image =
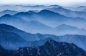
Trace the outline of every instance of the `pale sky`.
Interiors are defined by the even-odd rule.
[[[24,4],[28,5],[26,4],[31,5],[56,5],[54,4],[64,6],[73,5],[77,4],[84,3],[86,2],[86,0],[0,0],[0,4],[7,5],[12,4],[21,5],[19,4]]]

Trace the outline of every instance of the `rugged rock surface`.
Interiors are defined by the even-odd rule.
[[[6,52],[5,55],[6,53],[6,56],[86,56],[86,52],[72,43],[61,42],[57,42],[52,40],[47,41],[44,45],[43,45],[36,47],[29,47],[19,48],[13,51],[8,50],[10,51],[7,50],[5,50],[1,47],[0,46],[0,51],[3,51],[1,52],[0,52],[2,56],[4,55],[4,51],[5,53]],[[7,53],[6,51],[8,51]]]

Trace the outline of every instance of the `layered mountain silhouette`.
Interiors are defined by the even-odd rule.
[[[48,7],[55,8],[60,7],[62,6],[56,5],[51,5]]]
[[[0,17],[6,14],[8,14],[13,15],[17,13],[17,11],[9,10],[5,10],[0,12]]]
[[[16,27],[27,32],[34,33],[47,33],[46,29],[47,30],[48,29],[52,29],[52,28],[44,24],[37,21],[31,20],[32,21],[27,21],[17,17],[9,15],[10,14],[7,14],[3,16],[0,18],[0,23],[3,23],[11,25]],[[42,31],[41,32],[41,30],[42,30]]]
[[[40,34],[33,34],[27,33],[24,31],[18,29],[12,26],[4,24],[0,24],[0,29],[7,32],[13,32],[17,34],[27,41],[33,41],[39,39],[44,39],[41,37],[44,37]]]
[[[16,41],[20,41],[18,43],[20,43],[21,44],[22,41],[25,43],[23,44],[24,46],[38,46],[41,45],[47,41],[52,39],[52,40],[61,41],[61,42],[71,42],[82,48],[82,49],[86,50],[86,47],[85,47],[86,46],[85,43],[86,43],[86,36],[83,35],[76,35],[74,34],[74,35],[55,36],[55,35],[50,35],[50,34],[39,34],[38,32],[37,34],[31,34],[31,33],[28,33],[18,29],[12,26],[9,25],[6,25],[6,24],[0,24],[0,30],[4,31],[5,33],[3,33],[1,32],[1,37],[3,37],[1,38],[1,41],[3,41],[2,43],[4,43],[3,39],[2,38],[4,38],[5,41],[7,41],[5,44],[5,45],[8,45],[8,46],[6,46],[5,48],[9,48],[10,49],[10,48],[16,49],[15,48],[17,48],[17,47],[13,48],[13,46],[10,46],[10,44],[7,43],[10,42],[11,43],[11,41],[14,41],[14,43],[16,43]],[[67,28],[64,28],[63,30],[66,29],[65,32],[68,28],[71,30],[70,26],[67,26]],[[76,30],[77,28],[73,27],[71,25],[72,29],[75,29]],[[9,41],[7,41],[8,40],[8,38],[11,38],[12,37],[12,39],[9,40]],[[22,47],[21,45],[18,45],[18,47]],[[63,28],[64,26],[59,26],[61,28],[62,27]],[[58,28],[58,30],[61,30]],[[58,32],[57,33],[59,34]],[[7,34],[5,35],[5,34]],[[15,37],[13,38],[13,37]],[[5,39],[5,38],[7,38]],[[18,38],[20,38],[18,39]],[[21,39],[23,39],[21,40]],[[15,44],[14,45],[15,46]],[[16,45],[17,46],[17,44]],[[9,47],[10,46],[10,48]],[[63,25],[64,25],[64,24]],[[73,31],[73,30],[72,30]],[[82,32],[83,33],[83,32]],[[10,34],[10,35],[9,35]],[[17,35],[17,36],[16,35]],[[16,39],[17,39],[17,40]],[[24,44],[25,44],[25,45]]]
[[[76,34],[83,35],[84,34],[85,36],[86,30],[84,29],[80,29],[76,27],[64,24],[62,24],[60,25],[55,28],[55,31],[60,32],[57,34],[61,35],[64,34],[62,35],[69,34]]]
[[[56,8],[48,8],[46,9],[57,13],[58,13],[62,15],[64,15],[68,17],[75,17],[73,18],[78,17],[85,18],[86,20],[86,15],[85,17],[86,13],[86,12],[80,11],[73,11],[60,7]],[[84,9],[83,8],[83,10],[84,10]]]
[[[44,24],[40,24],[38,21],[30,21],[30,22],[28,22],[28,24],[27,23],[25,24],[23,22],[21,22],[22,23],[22,26],[19,27],[22,27],[23,29],[26,29],[26,31],[28,31],[29,33],[26,33],[27,32],[21,31],[21,30],[17,29],[19,26],[17,28],[14,27],[9,25],[6,25],[6,24],[0,24],[0,29],[8,32],[13,32],[16,33],[19,35],[23,38],[28,41],[29,40],[29,41],[37,40],[37,38],[36,39],[34,39],[34,36],[32,37],[30,36],[30,33],[52,34],[52,35],[79,34],[79,35],[86,35],[85,33],[86,33],[86,30],[85,29],[79,29],[80,28],[74,27],[74,26],[70,26],[65,24],[62,24],[56,27],[56,28],[52,28],[45,25]],[[30,39],[29,36],[33,39]],[[12,22],[12,23],[15,23],[15,22]],[[17,25],[15,24],[14,26]],[[26,27],[24,28],[24,27]],[[33,34],[34,35],[34,34]]]
[[[11,50],[7,50],[3,49],[0,45],[0,51],[1,49],[0,53],[1,53],[0,55],[3,56],[3,55],[10,56],[22,56],[20,55],[25,56],[47,56],[45,55],[50,56],[65,56],[63,55],[68,56],[85,56],[86,54],[86,52],[80,48],[75,45],[76,44],[71,43],[61,42],[57,42],[53,40],[50,40],[48,41],[44,44],[40,46],[36,47],[29,47],[19,48],[13,51]],[[1,51],[2,51],[3,52],[1,52]],[[4,55],[4,53],[5,53],[5,54]]]
[[[0,56],[86,56],[86,33],[86,15],[85,17],[86,13],[85,10],[86,6],[73,7],[71,10],[71,7],[68,9],[62,7],[58,5],[52,5],[48,6],[40,5],[31,6],[21,5],[1,5],[0,8],[2,8],[0,14]],[[8,10],[3,10],[6,9]],[[21,11],[23,12],[20,12]]]
[[[30,47],[31,46],[37,46],[41,45],[47,41],[49,40],[53,40],[63,42],[68,42],[76,44],[77,46],[83,48],[81,49],[86,50],[86,46],[85,48],[86,44],[85,46],[86,38],[86,36],[82,35],[67,35],[61,36],[49,35],[50,36],[46,35],[49,37],[46,37],[46,38],[33,41],[28,41]]]
[[[40,39],[33,41],[28,41],[29,45],[27,46],[39,46],[43,44],[47,41],[49,40],[53,40],[53,38],[49,37],[50,38]],[[44,37],[43,36],[43,38],[44,38]]]
[[[74,11],[81,11],[85,9],[86,9],[86,6],[77,6],[73,7],[64,7],[64,8]]]
[[[33,13],[27,13],[27,12],[23,13],[21,12],[14,15],[15,17],[21,18],[27,21],[30,21],[30,20],[35,20],[40,22],[46,25],[51,27],[55,27],[62,24],[67,24],[72,26],[74,26],[79,28],[84,28],[85,29],[86,27],[85,27],[86,25],[85,24],[86,22],[85,21],[86,21],[86,19],[78,17],[77,18],[67,17],[63,15],[48,10],[42,10],[42,11],[40,11],[39,13],[34,13],[34,14]],[[70,15],[70,14],[67,14]],[[75,24],[76,21],[76,24]],[[68,13],[69,13],[69,12]],[[73,15],[74,15],[74,14]]]

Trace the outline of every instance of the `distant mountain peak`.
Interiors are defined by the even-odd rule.
[[[69,26],[71,25],[64,24],[59,25],[62,26]]]
[[[30,13],[26,12],[20,12],[16,14],[14,15],[28,15]]]
[[[76,28],[78,27],[69,26],[71,25],[62,24],[56,27],[57,28]]]
[[[30,10],[31,11],[27,11],[30,13],[34,12]]]
[[[6,14],[1,17],[11,17],[11,15],[10,14]]]
[[[1,12],[15,12],[16,13],[18,11],[12,10],[7,9]]]
[[[50,42],[57,42],[53,40],[50,40],[46,42],[52,43]]]
[[[51,45],[56,43],[57,42],[53,40],[49,40],[43,45],[46,45],[51,44]]]
[[[86,7],[86,6],[80,6],[77,8],[82,8]]]
[[[49,5],[52,6],[60,6],[58,5]]]
[[[8,10],[3,10],[6,11],[11,11],[7,9]]]
[[[38,13],[45,13],[52,12],[52,11],[44,9],[45,10],[42,10]]]

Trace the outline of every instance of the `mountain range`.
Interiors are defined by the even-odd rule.
[[[59,8],[48,8],[46,9],[60,14],[68,17],[73,17],[74,18],[78,17],[85,18],[86,20],[86,15],[85,17],[86,13],[86,12],[82,11],[72,11],[68,9],[66,9],[62,7],[57,7]]]
[[[39,13],[33,12],[33,11],[28,11],[28,12],[20,12],[14,15],[11,15],[12,17],[17,17],[17,18],[20,18],[26,20],[26,21],[31,21],[32,20],[38,21],[48,26],[50,26],[50,27],[57,27],[58,25],[61,25],[61,24],[67,24],[68,25],[74,26],[79,28],[84,28],[85,29],[86,27],[85,27],[86,25],[85,24],[86,19],[83,18],[85,17],[85,12],[76,12],[76,11],[71,11],[71,10],[68,10],[61,7],[58,8],[49,8],[49,10],[42,10],[42,11],[40,11]],[[77,15],[77,18],[72,18],[76,16],[76,14],[79,14],[79,15]],[[2,16],[1,18],[3,17],[6,17],[6,15]],[[49,10],[52,10],[52,11],[49,11]],[[76,24],[73,23],[76,22]],[[52,11],[54,11],[53,13]],[[58,12],[57,14],[56,12]],[[69,14],[70,12],[71,14]],[[80,17],[82,17],[81,19]],[[55,11],[57,11],[55,12]],[[61,12],[63,12],[61,13]],[[68,15],[70,15],[68,16]],[[75,19],[77,19],[75,20]],[[47,21],[49,21],[47,22]],[[67,13],[68,12],[68,13]],[[59,14],[58,13],[59,13]],[[75,14],[74,14],[75,13]],[[73,15],[73,16],[72,16]],[[70,16],[71,16],[71,17]],[[83,17],[84,16],[84,17]],[[54,18],[54,19],[53,19]],[[11,23],[10,24],[11,24]]]
[[[53,40],[50,40],[48,41],[44,44],[40,46],[34,47],[29,47],[19,48],[15,50],[7,50],[3,49],[0,45],[0,54],[1,52],[0,56],[22,56],[20,55],[25,56],[47,56],[45,55],[50,56],[65,56],[63,55],[68,56],[85,56],[86,54],[86,52],[80,48],[75,45],[76,44],[71,43],[61,42],[57,42]],[[4,55],[4,53],[5,53],[5,54]]]
[[[38,21],[48,26],[53,27],[57,27],[57,26],[62,24],[66,24],[80,28],[84,28],[85,29],[86,28],[85,25],[86,27],[85,23],[86,19],[78,17],[77,18],[67,17],[63,15],[57,13],[47,10],[43,10],[38,13],[33,13],[35,14],[31,13],[26,13],[28,12],[22,13],[20,12],[14,15],[16,17],[21,18],[27,21],[34,20]],[[76,22],[76,24],[73,23]],[[21,17],[21,15],[22,15],[22,16]]]
[[[63,36],[50,35],[50,34],[39,34],[38,32],[37,34],[31,34],[31,33],[28,33],[18,29],[12,26],[9,25],[6,25],[6,24],[0,24],[0,30],[1,30],[1,33],[0,36],[1,36],[1,42],[3,46],[5,46],[6,49],[11,49],[12,47],[14,50],[15,48],[22,47],[22,46],[30,46],[31,47],[31,46],[38,46],[41,45],[47,41],[50,40],[60,41],[60,42],[71,42],[77,45],[78,47],[81,47],[82,49],[86,50],[86,47],[85,47],[86,46],[85,43],[86,43],[86,36],[83,35],[76,35],[74,34],[74,35],[63,35]],[[12,40],[14,44],[13,44],[13,46],[12,46]],[[17,43],[17,41],[19,42]],[[17,44],[15,44],[16,42]],[[18,43],[20,43],[20,45]],[[22,45],[21,43],[23,43]],[[15,47],[16,45],[17,47]],[[13,48],[14,46],[15,48]],[[18,39],[18,38],[20,38]],[[7,45],[9,45],[7,46]],[[9,47],[10,46],[10,48]],[[17,40],[16,40],[17,39]],[[6,42],[5,41],[6,41]],[[18,45],[18,46],[17,46]]]
[[[0,44],[1,45],[0,48],[2,49],[0,50],[1,53],[3,51],[3,53],[1,54],[0,55],[2,55],[2,56],[6,54],[2,54],[5,53],[8,54],[8,56],[10,56],[10,55],[14,55],[14,56],[21,56],[23,55],[26,54],[26,56],[28,55],[28,53],[34,56],[37,55],[37,56],[43,55],[46,56],[46,55],[50,56],[51,54],[52,56],[57,55],[59,56],[59,55],[62,55],[63,56],[63,55],[67,55],[68,56],[70,55],[70,56],[72,55],[73,56],[75,55],[76,56],[76,55],[82,55],[82,56],[85,55],[85,53],[83,53],[84,51],[83,50],[85,50],[86,51],[86,44],[85,43],[86,43],[86,34],[85,33],[86,33],[86,17],[85,14],[86,14],[86,12],[85,11],[72,11],[73,10],[66,9],[60,6],[57,5],[52,5],[47,7],[47,8],[45,8],[46,6],[43,6],[41,5],[39,6],[39,5],[34,6],[33,8],[35,7],[39,7],[40,8],[40,7],[43,7],[41,8],[42,9],[40,12],[35,12],[33,10],[28,11],[28,7],[27,7],[27,10],[26,10],[27,12],[19,12],[14,10],[5,10],[5,11],[2,11],[0,12]],[[66,54],[64,53],[65,51],[64,49],[62,49],[63,47],[59,48],[56,43],[62,42],[62,43],[66,43],[67,44],[67,46],[64,46],[65,47],[69,48],[67,50],[72,51],[67,53]],[[66,42],[71,42],[71,43],[74,43],[75,45],[72,45],[74,46],[77,45],[78,47],[75,48],[78,48],[78,47],[82,48],[83,50],[80,49],[74,49],[75,47],[72,47],[74,50],[71,49],[70,47],[67,47],[67,46],[72,46],[67,44]],[[58,47],[59,52],[56,52],[57,51],[57,49],[56,50],[54,50],[55,47],[53,46],[55,43],[56,47]],[[45,52],[44,48],[47,50],[48,49],[50,52],[52,52],[52,53],[49,54],[48,52]],[[31,53],[29,53],[29,50],[27,54],[26,50],[28,50],[29,47]],[[39,53],[37,53],[39,50],[42,50],[40,51],[40,55],[39,55]],[[53,45],[51,45],[49,44],[49,41],[48,40],[50,40],[50,43]],[[59,45],[63,46],[64,44],[59,44]],[[20,48],[18,50],[15,50],[15,49]],[[78,54],[73,54],[77,52]],[[55,42],[55,41],[59,41],[59,42]],[[20,7],[20,6],[17,6],[17,7]],[[42,45],[42,47],[39,46]],[[71,53],[73,51],[74,53]],[[33,52],[35,55],[33,55]],[[21,7],[23,7],[22,5]],[[34,45],[35,47],[33,47]],[[52,49],[50,49],[51,47]],[[5,49],[7,49],[6,51]],[[52,52],[53,50],[54,52]],[[76,51],[76,52],[74,52],[74,51]],[[80,51],[79,53],[78,51]],[[55,52],[55,54],[53,54]],[[55,40],[55,41],[52,40]],[[53,44],[52,44],[53,41]],[[20,51],[23,50],[23,51]],[[34,50],[34,51],[31,50]],[[46,46],[48,46],[46,47]],[[77,51],[77,50],[79,50]],[[42,53],[42,52],[44,52]],[[9,54],[9,53],[11,53]],[[24,8],[25,8],[25,7]],[[45,8],[45,9],[44,8]],[[38,11],[39,11],[39,10]],[[47,41],[48,41],[48,42]],[[46,42],[46,43],[45,42]],[[45,43],[45,44],[44,43]],[[46,44],[47,43],[47,44]],[[70,44],[70,43],[69,43]],[[44,45],[43,45],[44,44]],[[49,45],[50,45],[50,46]],[[24,47],[24,48],[23,48]],[[48,47],[48,48],[47,47]],[[4,49],[3,49],[4,48]],[[46,49],[47,48],[47,49]],[[62,50],[61,50],[62,49]],[[4,51],[3,50],[4,50]],[[6,53],[7,52],[7,53]],[[22,52],[23,52],[23,53]],[[22,54],[21,53],[22,53]],[[69,53],[69,54],[68,54]],[[81,54],[80,54],[81,53]]]
[[[86,14],[85,10],[86,6],[72,7],[72,10],[70,6],[68,8],[57,5],[43,6],[45,5],[37,5],[33,6],[29,5],[0,5],[0,37],[0,56],[86,56],[86,24]]]
[[[74,11],[81,11],[85,9],[86,9],[86,6],[75,6],[71,7],[64,7],[64,8]]]

